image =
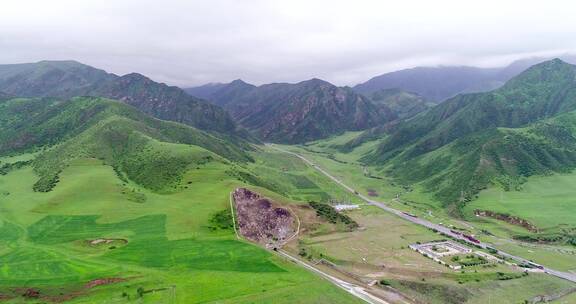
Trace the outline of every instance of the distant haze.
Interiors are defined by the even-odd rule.
[[[0,63],[14,63],[68,59],[75,60],[119,74],[139,72],[159,81],[182,86],[192,86],[212,82],[227,82],[239,78],[257,84],[272,82],[293,82],[318,77],[339,85],[353,85],[380,74],[404,68],[440,65],[502,66],[516,59],[537,56],[554,56],[576,52],[576,4],[572,1],[497,1],[493,0],[477,1],[421,1],[251,0],[246,1],[234,0],[187,1],[115,0],[20,0],[3,2],[0,12]]]

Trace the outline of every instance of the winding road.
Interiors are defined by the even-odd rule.
[[[408,214],[388,206],[384,203],[373,200],[359,193],[353,188],[347,185],[305,157],[297,153],[280,148],[272,144],[267,144],[265,145],[274,149],[297,157],[341,186],[348,191],[354,194],[367,203],[394,214],[408,221],[437,231],[451,238],[463,241],[474,246],[478,246],[484,249],[493,248],[493,245],[484,242],[476,243],[470,240],[446,227]],[[550,275],[576,283],[576,274],[555,270],[545,266],[541,269],[546,273]],[[499,255],[512,259],[522,264],[527,264],[532,261],[498,250]]]

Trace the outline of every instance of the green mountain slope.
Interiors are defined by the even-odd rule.
[[[370,95],[369,96],[373,103],[379,106],[381,105],[387,107],[391,110],[401,119],[406,119],[414,116],[421,112],[425,111],[435,104],[429,102],[423,97],[415,93],[408,92],[400,89],[384,89],[375,92]]]
[[[250,130],[260,138],[266,141],[286,143],[301,143],[348,131],[367,129],[394,119],[396,115],[385,105],[377,107],[367,98],[354,92],[348,88],[341,88],[319,79],[313,79],[294,84],[280,83],[264,85],[257,87],[245,83],[239,80],[233,82],[211,94],[210,99],[216,103],[224,106],[240,124]]]
[[[236,133],[236,125],[228,114],[221,108],[190,96],[185,92],[179,88],[155,82],[144,76],[136,73],[132,73],[118,78],[115,78],[94,86],[78,95],[100,96],[122,101],[135,107],[146,113],[161,119],[174,121],[190,125],[203,130],[210,130],[232,134]]]
[[[466,66],[453,66],[419,67],[386,73],[375,77],[363,83],[354,86],[354,90],[360,93],[368,95],[379,90],[399,88],[403,90],[416,93],[435,103],[440,103],[459,94],[478,92],[486,92],[502,86],[509,80],[523,72],[533,65],[547,61],[553,58],[535,57],[517,60],[513,62],[508,66],[496,68],[482,68]],[[566,55],[561,57],[565,61],[572,63],[576,63],[576,58],[570,55]]]
[[[101,98],[80,97],[64,101],[56,98],[12,99],[0,103],[0,155],[12,154],[44,148],[33,164],[40,178],[35,187],[39,191],[48,191],[57,181],[59,172],[75,159],[88,157],[101,159],[117,169],[118,174],[154,190],[164,190],[168,187],[176,185],[179,178],[191,165],[200,163],[216,158],[237,161],[247,161],[251,158],[244,152],[249,147],[241,141],[232,142],[225,138],[220,138],[186,125],[154,119],[132,107],[115,101]],[[205,151],[199,154],[198,149]]]
[[[559,116],[556,121],[547,119],[576,110],[576,67],[558,60],[552,60],[535,66],[511,80],[503,87],[492,92],[460,95],[433,108],[414,119],[402,123],[386,131],[387,135],[375,151],[364,158],[366,162],[386,167],[391,174],[409,183],[422,183],[427,190],[436,193],[437,198],[448,204],[471,199],[476,192],[492,181],[501,181],[509,187],[524,176],[562,170],[573,166],[574,155],[569,144],[574,130],[569,127],[572,116]]]
[[[36,63],[14,64],[10,64],[0,65],[0,90],[16,96],[29,97],[54,96],[61,96],[80,89],[87,88],[97,83],[114,76],[102,70],[98,69],[73,61],[41,61]]]
[[[187,94],[179,88],[155,82],[139,74],[133,73],[121,77],[74,61],[42,61],[37,63],[0,65],[0,91],[16,96],[25,97],[55,97],[68,98],[85,95],[110,98],[125,102],[157,118],[179,122],[205,130],[237,135],[243,135],[242,131],[237,129],[235,124],[229,115],[221,108]]]

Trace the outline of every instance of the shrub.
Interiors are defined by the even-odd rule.
[[[309,202],[309,205],[316,210],[317,216],[321,217],[334,224],[343,223],[350,231],[358,227],[358,224],[352,219],[348,216],[344,214],[339,213],[331,206],[327,204],[311,201],[313,202]]]

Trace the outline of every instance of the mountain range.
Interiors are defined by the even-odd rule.
[[[70,300],[53,296],[68,290],[86,302],[113,297],[139,300],[153,301],[154,292],[163,297],[164,286],[178,286],[179,298],[194,300],[198,290],[189,291],[189,278],[199,277],[200,283],[220,272],[222,282],[211,292],[219,302],[221,287],[240,275],[234,283],[247,282],[264,272],[266,282],[293,281],[287,264],[259,254],[268,252],[237,239],[234,229],[234,207],[228,193],[239,187],[247,187],[281,202],[311,202],[291,205],[290,214],[301,216],[304,237],[346,234],[314,208],[315,201],[353,200],[364,193],[379,200],[395,198],[406,218],[433,217],[444,222],[445,212],[459,219],[453,233],[481,239],[494,234],[513,237],[517,241],[546,242],[548,246],[576,244],[571,217],[556,221],[555,217],[569,209],[569,195],[549,192],[557,200],[567,200],[553,211],[539,212],[546,205],[538,201],[530,212],[547,217],[551,224],[531,223],[535,217],[508,210],[503,192],[529,188],[528,176],[570,172],[576,168],[576,66],[556,59],[535,64],[492,91],[459,94],[437,105],[419,93],[397,88],[380,89],[363,95],[348,87],[339,87],[320,79],[255,86],[240,80],[185,91],[156,82],[138,73],[118,76],[75,62],[41,62],[32,64],[0,66],[0,194],[3,210],[0,220],[0,245],[6,249],[1,256],[9,263],[2,275],[8,283],[0,291],[16,301],[29,299],[29,289],[47,299]],[[390,226],[388,219],[379,220],[365,211],[353,214],[373,228],[355,232],[360,238]],[[309,246],[295,238],[285,249],[305,259],[314,257]],[[353,185],[348,194],[313,169],[334,173],[334,178]],[[107,284],[90,293],[83,286],[117,277],[123,284]],[[313,160],[312,167],[289,154],[292,150]],[[255,139],[298,146],[277,146],[284,154]],[[252,301],[262,296],[262,287],[256,288],[255,297],[237,296]],[[483,264],[478,271],[491,271],[500,282],[499,269],[485,269]],[[484,193],[493,191],[501,198],[484,199]],[[475,230],[468,230],[459,224],[469,220]],[[412,279],[422,283],[422,273],[418,272]],[[429,233],[428,239],[438,238],[432,231],[417,229]],[[164,277],[185,277],[185,283]],[[404,240],[403,251],[415,240]],[[389,246],[400,248],[396,237]],[[334,214],[339,214],[328,204],[322,204]],[[507,219],[505,226],[499,226],[498,219]],[[456,286],[464,284],[454,279],[450,284]],[[272,302],[279,294],[272,288]],[[144,286],[153,292],[144,296]],[[296,285],[310,286],[309,280]],[[476,289],[480,281],[470,282]],[[518,271],[518,279],[527,276]]]
[[[232,141],[229,137],[220,137],[186,125],[153,118],[137,109],[118,101],[97,97],[75,97],[67,100],[51,97],[49,98],[13,98],[0,102],[0,155],[10,155],[38,151],[38,155],[33,163],[34,169],[40,177],[34,187],[35,191],[47,192],[58,182],[59,173],[73,161],[80,158],[97,158],[114,167],[120,177],[127,178],[153,190],[160,191],[167,191],[169,187],[176,184],[189,165],[200,161],[198,154],[233,161],[244,162],[252,160],[246,151],[250,149],[245,143]],[[198,153],[198,149],[205,152]]]
[[[224,110],[205,101],[189,95],[179,88],[155,82],[144,76],[136,73],[119,76],[73,61],[43,61],[35,63],[0,65],[0,91],[10,95],[22,97],[51,97],[70,98],[76,96],[94,96],[110,98],[122,101],[158,118],[184,123],[205,130],[231,134],[241,132],[236,130],[236,125],[229,115]]]
[[[377,165],[385,169],[387,173],[409,184],[419,183],[448,205],[465,202],[473,198],[476,193],[491,183],[497,183],[512,189],[521,182],[523,178],[531,175],[565,171],[576,166],[576,139],[575,135],[576,99],[576,66],[555,59],[534,66],[510,80],[503,86],[490,92],[459,95],[423,113],[414,119],[406,120],[388,129],[382,128],[370,130],[343,148],[345,150],[371,140],[380,140],[378,147],[362,159],[367,163]]]
[[[224,107],[240,125],[251,131],[258,137],[266,141],[286,143],[302,143],[350,131],[364,130],[396,119],[399,116],[384,103],[376,105],[368,98],[362,95],[355,93],[352,89],[339,87],[319,79],[313,79],[293,84],[285,83],[276,83],[257,86],[246,83],[241,80],[236,80],[228,84],[212,84],[207,87],[194,88],[185,90],[191,94],[201,93],[207,99],[212,101],[217,105]]]
[[[129,74],[121,77],[75,62],[57,62],[47,61],[31,64],[0,66],[0,88],[3,110],[0,152],[4,154],[32,150],[69,140],[98,125],[113,129],[120,119],[128,134],[139,133],[158,141],[193,144],[227,159],[250,159],[245,152],[251,149],[245,138],[251,138],[242,128],[265,141],[293,144],[307,142],[351,131],[366,131],[338,148],[345,153],[371,140],[378,143],[361,159],[364,163],[382,168],[390,176],[406,184],[419,184],[446,204],[452,206],[473,199],[477,192],[492,183],[497,183],[506,188],[515,188],[526,176],[566,170],[576,165],[574,122],[576,107],[576,67],[556,58],[534,65],[506,82],[503,86],[488,92],[460,94],[436,106],[422,95],[399,89],[381,89],[364,96],[347,87],[338,87],[320,79],[313,79],[293,84],[277,83],[257,86],[238,80],[225,84],[212,84],[207,87],[184,90],[155,82],[139,74]],[[161,123],[146,115],[187,124],[189,129],[167,122]],[[103,123],[115,112],[115,123]],[[188,95],[198,93],[211,102]],[[157,131],[159,124],[172,131]],[[119,134],[107,132],[113,138],[122,138]],[[96,157],[112,158],[93,152]],[[76,153],[61,151],[63,156]]]
[[[369,95],[377,91],[384,89],[401,89],[407,91],[416,93],[433,102],[439,103],[460,93],[466,93],[490,91],[503,85],[510,79],[524,71],[531,66],[552,59],[550,58],[536,57],[518,60],[505,67],[493,68],[484,68],[465,66],[418,67],[387,73],[374,77],[367,81],[354,86],[354,90],[362,94]],[[576,56],[572,55],[568,55],[560,57],[567,62],[576,63]]]

